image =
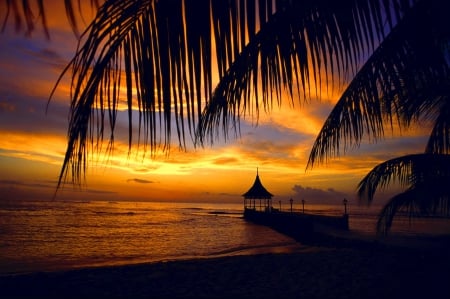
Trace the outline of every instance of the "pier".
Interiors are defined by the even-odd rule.
[[[301,213],[297,212],[282,212],[278,210],[259,211],[251,208],[244,208],[244,219],[260,225],[264,225],[300,241],[309,241],[318,239],[323,237],[324,232],[334,230],[341,230],[345,231],[349,230],[349,218],[348,214],[344,214],[341,216],[333,216]]]
[[[257,170],[256,178],[252,186],[247,192],[242,195],[244,198],[244,219],[260,225],[264,225],[300,241],[313,241],[323,239],[325,235],[324,232],[335,231],[349,231],[349,216],[347,212],[347,199],[343,200],[344,208],[344,214],[339,216],[323,215],[305,213],[304,207],[305,201],[302,200],[303,209],[301,213],[292,210],[292,198],[290,202],[291,207],[290,211],[281,211],[281,201],[279,210],[272,206],[272,195],[262,184]],[[259,200],[259,205],[256,204],[256,200]]]

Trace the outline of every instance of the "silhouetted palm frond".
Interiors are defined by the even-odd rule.
[[[450,153],[450,89],[446,91],[446,95],[442,94],[442,100],[436,101],[438,106],[435,108],[437,117],[432,118],[435,120],[433,129],[430,135],[426,150],[427,153]]]
[[[393,25],[409,9],[408,2],[396,1],[332,1],[321,0],[317,1],[293,1],[278,10],[244,48],[220,81],[203,113],[197,132],[197,140],[202,144],[207,137],[212,142],[222,132],[226,139],[230,126],[237,132],[241,115],[258,115],[260,107],[269,112],[274,104],[272,98],[276,98],[278,105],[282,100],[282,91],[286,90],[292,102],[296,96],[299,100],[318,95],[317,87],[323,82],[332,81],[336,78],[344,78],[355,73],[364,56],[372,52],[374,48],[390,29],[385,23],[389,20],[389,24]]]
[[[450,216],[450,188],[448,184],[448,176],[446,181],[441,180],[435,181],[431,180],[422,181],[422,182],[411,187],[405,191],[392,197],[379,213],[377,224],[377,234],[387,235],[392,226],[395,217],[400,211],[411,218],[428,216],[437,217],[435,216],[446,217]]]
[[[384,162],[378,165],[363,178],[358,186],[358,196],[362,200],[372,201],[375,193],[378,189],[383,189],[392,183],[397,182],[402,186],[407,187],[405,191],[391,198],[382,210],[380,214],[377,226],[378,232],[385,234],[389,231],[393,220],[397,212],[402,211],[406,212],[410,217],[441,214],[439,215],[450,215],[450,209],[450,163],[450,155],[430,154],[416,154],[396,158]]]
[[[354,69],[364,53],[371,50],[385,35],[385,22],[393,26],[415,1],[309,0],[298,1],[272,0],[213,1],[207,0],[107,0],[102,5],[93,21],[81,36],[79,49],[64,74],[71,71],[72,83],[72,106],[68,134],[69,140],[60,180],[67,175],[70,167],[73,180],[78,180],[85,169],[87,154],[104,140],[105,127],[109,126],[109,140],[114,141],[119,103],[128,111],[128,130],[130,147],[133,140],[133,125],[139,127],[138,140],[152,150],[160,144],[166,147],[171,144],[171,133],[175,126],[180,147],[185,147],[186,129],[192,134],[200,121],[202,128],[219,123],[219,119],[200,119],[203,106],[211,100],[213,67],[216,63],[222,83],[215,89],[212,107],[225,101],[231,108],[225,110],[224,124],[228,122],[228,113],[238,120],[241,107],[258,112],[260,93],[266,109],[271,105],[271,96],[274,91],[279,102],[282,88],[287,89],[292,96],[295,91],[305,94],[313,81],[316,85],[322,79],[321,72],[325,72],[325,80],[333,72],[344,75],[350,69]],[[74,1],[66,0],[67,14],[72,26],[76,28]],[[23,14],[26,18],[32,17],[27,0],[22,2]],[[42,9],[42,19],[45,28],[45,17],[42,0],[36,0]],[[12,0],[8,6],[19,12],[18,3]],[[138,113],[137,121],[133,113],[136,106]]]
[[[427,181],[441,182],[447,180],[450,182],[450,155],[442,154],[413,154],[392,159],[379,164],[362,179],[358,186],[358,196],[363,200],[372,201],[376,190],[386,188],[390,183],[397,182],[403,186],[411,186],[421,184]]]
[[[29,36],[35,29],[36,23],[40,23],[48,39],[50,36],[49,29],[47,23],[47,8],[45,0],[6,0],[6,12],[3,20],[2,31],[4,30],[10,18],[14,18],[13,22],[17,31],[20,31],[25,23],[26,33]],[[76,35],[79,36],[79,28],[77,20],[77,16],[83,17],[81,12],[87,1],[77,0],[64,0],[64,2],[67,19],[73,30]],[[94,9],[98,9],[103,0],[90,0],[90,6]]]
[[[377,226],[378,232],[387,233],[398,211],[406,211],[411,217],[437,213],[449,215],[450,171],[450,22],[446,0],[241,0],[231,1],[197,0],[92,0],[91,4],[98,8],[97,16],[80,37],[79,49],[59,79],[71,72],[71,110],[68,134],[68,146],[58,183],[70,176],[74,182],[79,182],[86,169],[89,151],[99,150],[107,133],[109,142],[113,144],[120,109],[127,110],[129,147],[135,142],[134,127],[138,127],[137,142],[153,150],[160,146],[170,147],[172,130],[176,130],[179,146],[184,148],[188,134],[201,144],[209,137],[211,141],[222,132],[226,139],[230,126],[238,133],[240,118],[247,115],[258,115],[261,108],[270,112],[275,100],[279,105],[286,90],[291,101],[309,98],[323,81],[333,81],[336,75],[342,80],[354,75],[360,64],[365,63],[351,82],[326,121],[311,151],[308,167],[338,155],[342,147],[358,146],[364,136],[377,140],[383,137],[386,127],[407,127],[424,116],[433,122],[433,128],[424,154],[404,156],[384,162],[374,168],[358,185],[358,196],[371,202],[376,191],[396,181],[407,189],[391,199],[381,211]],[[40,20],[48,36],[44,0],[8,0],[2,30],[10,17],[18,28],[25,22],[28,33],[32,32],[36,21]],[[78,30],[75,0],[65,0],[67,18],[74,31]],[[216,65],[220,82],[213,90],[213,76]]]
[[[308,163],[308,167],[312,167],[316,162],[323,162],[330,157],[339,155],[341,147],[345,150],[351,146],[358,146],[364,135],[376,140],[384,136],[384,130],[395,122],[401,127],[409,126],[411,122],[425,115],[437,122],[434,136],[431,143],[435,145],[435,152],[448,152],[448,114],[440,108],[447,106],[450,93],[450,70],[447,61],[448,52],[442,48],[450,39],[448,18],[439,19],[439,9],[443,10],[443,1],[436,1],[435,5],[428,6],[426,1],[422,1],[403,19],[382,43],[355,77],[341,97],[327,119],[313,146]]]
[[[67,176],[70,164],[72,178],[78,180],[85,169],[87,153],[103,140],[105,126],[109,125],[110,131],[109,139],[113,143],[119,103],[123,103],[128,112],[128,124],[129,146],[133,141],[133,128],[135,124],[139,128],[138,141],[153,150],[161,144],[165,147],[170,146],[172,130],[176,130],[180,148],[185,146],[186,129],[192,137],[200,118],[204,104],[211,101],[213,64],[217,64],[220,79],[229,78],[233,71],[225,71],[230,68],[239,69],[248,47],[244,48],[248,42],[257,41],[260,60],[248,66],[255,73],[250,81],[245,81],[247,92],[253,89],[258,99],[258,71],[261,75],[262,95],[267,100],[272,90],[280,91],[282,86],[292,89],[294,77],[293,72],[298,75],[296,79],[305,89],[309,82],[306,68],[312,64],[316,74],[323,68],[331,73],[335,68],[342,72],[351,66],[361,52],[383,36],[385,29],[381,15],[388,14],[387,20],[395,20],[394,15],[400,15],[407,10],[407,1],[395,1],[389,2],[346,0],[344,4],[328,0],[313,1],[261,0],[224,1],[196,0],[136,1],[132,0],[107,0],[99,10],[97,16],[82,36],[79,50],[67,70],[72,70],[72,106],[68,146],[60,179]],[[225,85],[216,88],[215,97],[223,87],[228,90],[232,99],[241,101],[242,89]],[[242,97],[243,107],[250,107],[253,103],[250,97]],[[138,121],[133,115],[134,109],[138,110]],[[298,65],[307,61],[305,57],[311,60],[308,65]],[[125,82],[125,91],[121,90],[121,82]],[[258,27],[262,27],[261,34],[256,35]],[[298,73],[298,68],[303,68],[303,74]]]
[[[102,143],[105,127],[109,124],[110,132],[109,140],[113,143],[119,103],[123,103],[128,112],[128,131],[130,148],[133,141],[133,126],[138,126],[138,142],[154,151],[161,143],[165,147],[170,146],[174,122],[180,147],[185,147],[186,129],[192,134],[204,103],[208,101],[212,91],[213,60],[212,55],[215,48],[215,60],[220,71],[226,69],[244,46],[248,36],[254,35],[258,19],[264,22],[274,9],[271,1],[259,1],[259,11],[255,9],[255,1],[232,2],[201,0],[142,1],[126,0],[108,0],[99,10],[97,16],[82,36],[79,49],[66,71],[72,71],[72,106],[68,147],[60,179],[66,176],[70,164],[72,178],[78,180],[85,169],[88,145]],[[138,110],[136,119],[133,115],[133,110]]]

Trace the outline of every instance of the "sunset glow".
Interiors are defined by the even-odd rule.
[[[259,118],[248,116],[241,123],[241,136],[227,141],[220,140],[209,146],[195,148],[190,144],[186,150],[179,150],[175,132],[172,133],[172,144],[170,152],[157,152],[153,155],[137,145],[137,138],[129,154],[127,139],[120,135],[111,154],[106,156],[105,152],[92,153],[86,176],[86,184],[78,188],[66,183],[56,196],[60,199],[104,200],[199,201],[238,202],[242,200],[241,196],[252,184],[258,167],[263,184],[280,200],[307,198],[311,200],[342,200],[342,197],[353,198],[357,183],[370,169],[381,161],[407,153],[422,152],[429,130],[402,132],[401,138],[387,136],[385,141],[375,144],[368,142],[337,159],[330,160],[327,165],[319,165],[310,170],[306,170],[309,152],[322,125],[342,90],[330,92],[322,92],[323,98],[306,102],[294,102],[294,108],[287,98],[280,107],[275,106],[269,115],[260,111]],[[30,38],[17,31],[10,24],[0,36],[0,130],[0,186],[1,198],[7,200],[34,197],[52,200],[55,191],[67,144],[66,133],[68,125],[69,100],[69,85],[68,78],[63,79],[46,111],[48,98],[59,76],[76,50],[76,40],[63,11],[63,1],[50,2],[58,3],[61,14],[49,14],[48,24],[52,38],[48,41],[41,30],[37,29]]]

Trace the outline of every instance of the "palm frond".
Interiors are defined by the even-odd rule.
[[[349,85],[328,117],[314,144],[309,157],[308,167],[313,167],[316,162],[322,163],[330,157],[338,156],[342,147],[345,152],[348,147],[359,146],[364,135],[376,141],[384,136],[385,127],[392,127],[395,121],[400,127],[408,126],[422,114],[433,115],[447,99],[450,76],[449,66],[446,62],[446,53],[442,51],[442,42],[449,38],[446,27],[438,27],[447,21],[436,22],[435,11],[443,8],[443,1],[437,1],[430,6],[426,0],[418,3],[384,40],[364,65]]]
[[[30,35],[35,29],[37,23],[40,23],[47,38],[50,38],[49,29],[47,23],[47,9],[44,0],[6,0],[6,12],[4,16],[1,32],[3,32],[11,16],[14,20],[13,21],[17,32],[21,30],[25,22],[25,30],[27,35]],[[76,36],[79,36],[79,26],[76,18],[79,16],[83,17],[82,10],[85,1],[77,0],[79,1],[71,0],[64,0],[66,16],[68,21],[72,28],[72,29]],[[97,9],[100,7],[100,3],[104,0],[91,0],[90,4],[92,8]],[[79,9],[74,8],[77,6]],[[77,5],[74,5],[76,1]]]
[[[372,51],[377,42],[383,38],[386,30],[383,15],[393,24],[408,8],[408,2],[387,1],[382,3],[377,1],[300,1],[286,2],[284,6],[277,7],[277,11],[245,47],[225,74],[216,88],[210,102],[204,110],[197,132],[197,140],[202,144],[207,138],[211,141],[221,133],[226,137],[230,128],[238,130],[241,116],[246,114],[258,116],[260,107],[267,111],[273,106],[273,95],[279,104],[282,99],[282,90],[286,90],[292,101],[294,95],[298,94],[300,98],[306,98],[315,93],[310,90],[320,85],[323,79],[333,81],[333,76],[345,77],[351,70],[355,71],[366,51]]]
[[[443,186],[448,184],[444,183],[450,181],[450,155],[432,154],[414,154],[396,158],[383,162],[372,169],[360,182],[357,189],[358,195],[361,200],[366,200],[371,203],[377,190],[386,188],[390,183],[397,182],[402,186],[413,187],[426,184],[436,186],[432,189],[441,189],[446,187],[444,186],[439,187],[438,182],[444,182]]]
[[[419,183],[414,185],[405,191],[391,198],[381,211],[378,217],[377,226],[377,234],[387,235],[392,226],[395,216],[400,212],[411,218],[429,216],[439,216],[446,217],[450,216],[450,187],[448,184],[449,175],[447,178],[438,180],[431,179],[427,179]]]
[[[447,96],[443,96],[443,99],[436,104],[440,105],[436,108],[438,116],[434,118],[435,120],[434,126],[429,138],[426,150],[427,153],[433,153],[450,154],[450,97],[447,95],[450,95],[450,89],[446,91]]]
[[[210,55],[215,47],[218,69],[227,69],[253,32],[243,30],[250,28],[256,31],[256,21],[264,22],[273,9],[271,0],[248,0],[239,5],[235,1],[185,0],[156,1],[108,0],[99,10],[93,22],[81,36],[79,49],[65,72],[72,71],[72,103],[68,146],[59,181],[71,174],[73,181],[79,181],[87,163],[87,154],[104,140],[105,127],[109,125],[109,141],[113,144],[115,127],[120,103],[125,103],[128,115],[129,148],[135,139],[133,132],[134,125],[138,127],[137,142],[152,151],[161,146],[165,148],[170,147],[172,130],[176,130],[180,148],[184,148],[186,140],[185,129],[193,134],[204,103],[209,101],[212,89],[213,60]],[[133,110],[138,110],[138,122],[133,115]],[[121,82],[125,82],[125,88],[121,87]]]
[[[387,235],[390,230],[392,226],[393,221],[397,213],[402,209],[407,209],[410,213],[414,210],[410,210],[415,206],[410,206],[411,196],[414,196],[414,192],[409,190],[399,194],[390,199],[388,203],[383,207],[379,214],[378,219],[376,226],[376,230],[378,235]]]

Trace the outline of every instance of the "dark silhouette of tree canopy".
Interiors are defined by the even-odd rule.
[[[446,0],[247,0],[225,1],[203,0],[106,0],[98,9],[96,17],[82,34],[76,54],[62,74],[71,76],[71,113],[68,132],[68,145],[60,177],[60,182],[70,176],[74,182],[79,182],[86,168],[88,152],[102,142],[109,126],[108,140],[113,143],[119,103],[125,103],[128,113],[128,132],[130,149],[134,142],[142,143],[152,151],[161,146],[166,148],[170,145],[172,131],[176,132],[180,148],[184,148],[189,137],[199,146],[222,135],[226,139],[230,129],[238,134],[240,118],[246,115],[258,115],[261,108],[269,112],[273,105],[286,101],[281,94],[287,92],[290,101],[310,99],[316,87],[337,77],[351,81],[326,121],[311,151],[308,167],[325,162],[351,146],[358,146],[365,136],[376,141],[383,137],[386,128],[407,128],[423,118],[429,119],[434,125],[424,154],[400,157],[377,166],[359,184],[359,194],[370,202],[377,188],[386,186],[395,177],[410,188],[393,198],[380,214],[379,231],[387,231],[396,212],[403,207],[421,206],[420,212],[435,210],[448,213],[448,188],[438,183],[448,180],[450,137],[449,65],[450,27]],[[17,20],[25,19],[30,31],[32,26],[28,1],[10,0],[8,5]],[[73,1],[66,0],[68,18],[76,30]],[[35,0],[45,28],[44,0]],[[424,196],[418,196],[425,187],[432,183],[437,191]],[[219,84],[213,87],[214,66],[218,67]],[[136,121],[132,109],[138,106]],[[135,125],[139,128],[137,136],[133,135]],[[421,163],[428,160],[440,163]]]
[[[197,0],[166,0],[162,1],[108,0],[101,5],[94,19],[80,37],[79,48],[63,74],[71,76],[71,109],[68,133],[68,145],[60,179],[71,176],[74,181],[79,181],[85,169],[90,145],[100,143],[105,135],[113,143],[119,102],[128,106],[128,130],[130,148],[135,139],[152,149],[170,146],[172,131],[176,132],[180,147],[185,147],[187,134],[203,144],[204,128],[220,128],[219,119],[207,116],[221,114],[208,112],[219,103],[225,103],[223,122],[224,130],[232,118],[237,129],[241,110],[258,113],[260,104],[268,110],[274,98],[281,102],[281,90],[288,90],[292,97],[294,88],[305,95],[313,84],[318,84],[335,71],[343,75],[350,69],[356,70],[361,56],[384,36],[386,19],[392,24],[409,7],[402,1],[387,2],[346,0],[342,1],[322,0],[317,1],[259,0],[225,1]],[[10,7],[17,12],[22,2],[24,19],[29,20],[29,1],[12,1]],[[66,1],[69,20],[76,26],[74,1]],[[214,90],[212,84],[213,64],[217,66],[220,83]],[[45,26],[44,1],[35,0],[39,5],[39,14]],[[133,136],[133,125],[139,128],[138,136]],[[133,106],[138,108],[137,121],[133,114]],[[202,115],[205,105],[209,109]]]
[[[378,233],[387,233],[397,212],[405,209],[410,216],[439,215],[450,216],[449,198],[450,190],[447,182],[450,182],[450,48],[450,21],[445,14],[446,1],[419,1],[384,40],[353,79],[330,114],[317,138],[310,155],[309,162],[311,168],[317,159],[321,163],[330,156],[339,155],[340,147],[358,146],[364,135],[376,141],[384,136],[384,130],[397,124],[399,128],[406,128],[424,119],[430,121],[433,126],[423,154],[414,154],[396,158],[382,163],[374,168],[358,185],[358,196],[371,202],[377,189],[386,187],[392,182],[396,181],[406,188],[405,191],[391,198],[380,214],[377,226]]]

